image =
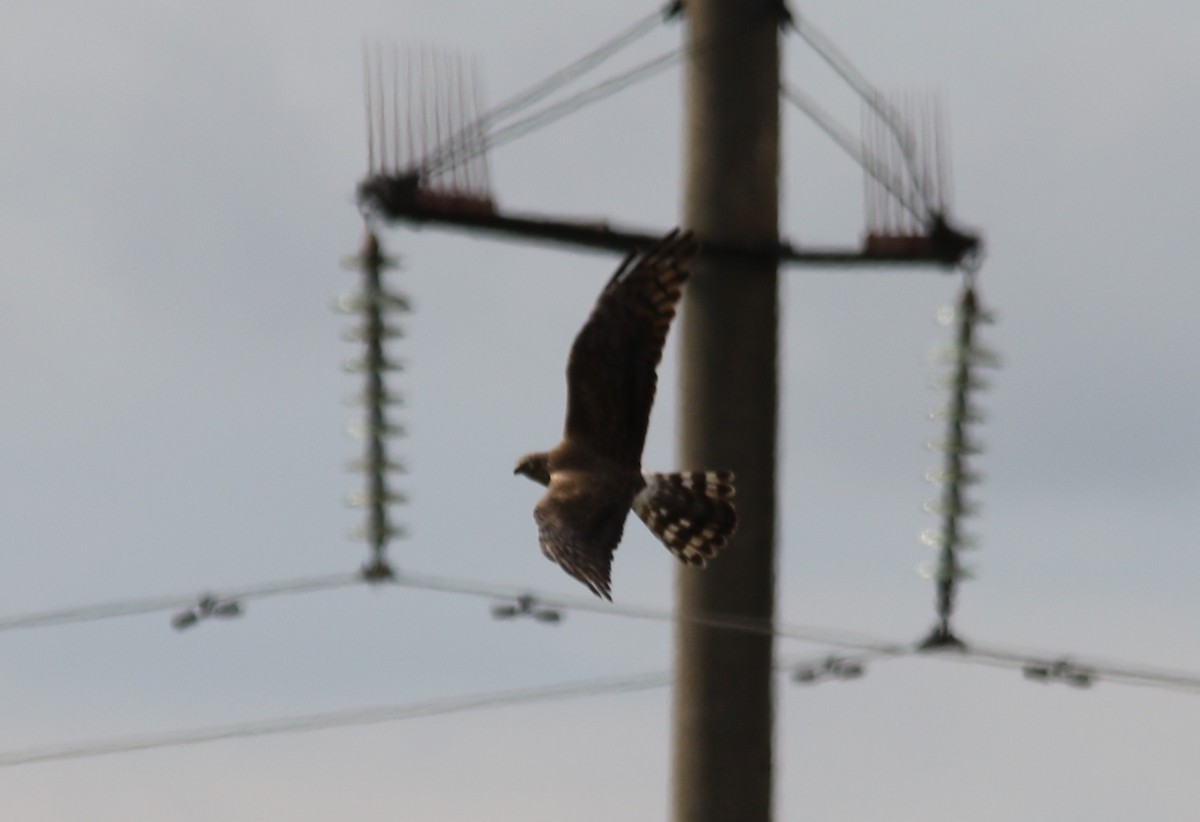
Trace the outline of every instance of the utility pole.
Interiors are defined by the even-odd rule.
[[[860,247],[815,249],[781,241],[778,230],[780,141],[780,27],[790,20],[784,0],[676,0],[666,12],[669,19],[681,11],[687,22],[685,54],[685,179],[682,224],[696,233],[701,245],[677,325],[681,352],[679,419],[680,468],[735,471],[740,525],[733,543],[704,571],[681,567],[678,572],[672,785],[674,822],[770,822],[772,815],[773,729],[773,638],[775,586],[778,270],[781,265],[858,266],[937,265],[949,271],[978,255],[982,241],[949,222],[937,171],[930,191],[920,189],[931,168],[936,170],[940,140],[924,146],[904,121],[903,108],[889,105],[822,39],[817,50],[862,94],[868,94],[879,119],[869,150],[855,152],[872,178],[867,230]],[[651,243],[666,232],[501,209],[486,185],[486,174],[457,174],[457,164],[476,161],[487,146],[488,118],[462,110],[474,94],[445,94],[455,84],[435,83],[426,90],[432,99],[409,106],[409,114],[450,111],[447,142],[436,128],[433,152],[406,151],[411,160],[401,161],[396,78],[390,90],[381,55],[367,58],[368,176],[357,186],[360,207],[383,220],[442,226],[586,248],[628,252]],[[719,631],[688,618],[702,615],[737,619],[766,630],[761,633]],[[907,165],[921,149],[924,171],[889,167],[896,142]],[[552,104],[531,117],[556,110]]]
[[[774,617],[777,417],[777,263],[772,260],[742,261],[700,256],[685,292],[679,327],[682,360],[679,411],[681,469],[732,469],[736,474],[739,529],[732,545],[704,572],[680,567],[677,579],[679,620],[676,638],[672,799],[674,822],[768,822],[772,816],[773,726],[773,638],[719,630],[689,622],[688,616],[719,613],[771,625]],[[690,58],[685,64],[685,179],[682,222],[704,242],[769,248],[778,242],[779,110],[779,28],[783,6],[776,0],[688,0],[685,7]]]

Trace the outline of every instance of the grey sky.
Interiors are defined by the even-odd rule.
[[[338,264],[361,240],[352,189],[366,167],[360,50],[363,38],[452,46],[479,59],[493,103],[523,88],[651,10],[648,4],[429,3],[16,3],[0,9],[0,275],[4,558],[0,614],[353,570],[366,550],[344,536],[357,520],[340,502],[357,480],[342,468],[358,446],[343,434],[357,382],[339,364],[354,353],[329,302],[355,282]],[[982,335],[1005,359],[979,403],[986,409],[976,580],[963,586],[957,625],[971,639],[1195,669],[1200,478],[1195,265],[1200,10],[1189,2],[814,2],[800,6],[881,88],[941,91],[952,128],[956,215],[988,238],[979,291],[1000,319]],[[493,623],[482,600],[413,591],[355,589],[251,603],[244,619],[177,634],[157,616],[1,634],[4,750],[669,668],[670,628],[573,612],[561,627]],[[500,709],[358,728],[0,770],[6,815],[16,819],[662,819],[667,807],[667,690]],[[1015,672],[928,660],[879,662],[857,683],[778,687],[778,819],[1191,819],[1200,709],[1195,696],[1102,684],[1087,692],[1025,683]],[[912,640],[933,624],[933,590],[913,569],[925,558],[927,440],[939,436],[927,351],[950,338],[933,317],[956,294],[957,278],[932,271],[790,271],[784,281],[780,618]],[[444,232],[399,229],[383,238],[407,268],[390,280],[418,304],[397,351],[412,367],[396,379],[410,436],[394,446],[410,466],[409,539],[391,548],[399,567],[578,595],[582,590],[539,554],[530,510],[538,489],[510,473],[517,455],[551,444],[561,427],[565,352],[615,259]],[[676,70],[497,151],[490,160],[501,204],[669,228],[679,213],[679,78]],[[810,123],[787,111],[784,231],[797,242],[854,243],[861,230],[861,175]],[[670,606],[674,563],[643,529],[631,526],[613,569],[616,601]],[[796,39],[787,41],[787,76],[853,128],[859,104]],[[645,465],[674,467],[674,343],[665,357]],[[679,42],[669,25],[629,56],[650,56]],[[820,651],[781,640],[781,657]]]

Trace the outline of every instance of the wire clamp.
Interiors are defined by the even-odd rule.
[[[840,657],[831,655],[822,660],[812,663],[801,663],[793,668],[791,676],[793,682],[808,685],[825,679],[848,680],[860,678],[865,674],[865,665],[861,660],[845,657]]]
[[[201,621],[210,618],[228,619],[241,616],[242,610],[240,602],[235,598],[219,598],[214,594],[204,594],[194,606],[176,614],[171,620],[171,626],[177,630],[184,630],[191,627]]]
[[[533,595],[524,594],[516,597],[513,603],[498,603],[492,606],[491,610],[493,618],[500,620],[504,620],[522,617],[530,617],[536,621],[548,624],[557,624],[563,620],[564,614],[558,609],[540,604]]]

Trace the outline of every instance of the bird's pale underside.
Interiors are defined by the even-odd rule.
[[[701,568],[728,543],[736,528],[733,475],[730,471],[700,471],[676,473],[643,473],[640,462],[657,383],[656,368],[688,274],[687,265],[697,250],[691,233],[674,230],[650,249],[628,256],[608,282],[572,347],[567,368],[568,398],[564,438],[553,450],[525,456],[515,470],[548,487],[534,509],[542,552],[596,594],[611,600],[611,564],[630,508],[681,561]]]

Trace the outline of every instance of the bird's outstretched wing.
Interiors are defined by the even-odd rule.
[[[567,367],[568,399],[565,432],[566,438],[627,466],[639,466],[657,383],[656,367],[688,273],[686,266],[698,249],[691,233],[675,230],[649,249],[630,256],[620,266],[602,292],[590,316],[574,341]]]
[[[624,524],[629,511],[632,494],[604,483],[578,483],[567,477],[559,475],[553,477],[547,491],[535,506],[534,515],[539,531],[539,540],[543,553],[597,595],[610,600],[611,567],[613,555],[621,538]]]

